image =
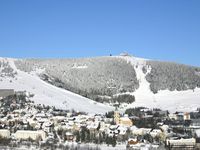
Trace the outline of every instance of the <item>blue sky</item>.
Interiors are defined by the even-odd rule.
[[[117,55],[124,51],[126,51],[136,56],[146,58],[177,62],[191,65],[200,66],[200,0],[31,0],[0,0],[0,57],[27,57],[52,58],[104,56],[111,54]]]

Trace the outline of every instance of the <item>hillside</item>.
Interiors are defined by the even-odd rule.
[[[152,92],[156,93],[160,90],[164,90],[168,89],[171,91],[177,90],[178,91],[186,91],[184,90],[199,88],[200,86],[200,68],[196,67],[193,67],[181,64],[167,62],[149,61],[148,60],[147,65],[151,67],[151,72],[147,74],[146,78],[147,80],[150,84],[150,88]]]
[[[16,66],[21,70],[26,72],[30,72],[36,69],[40,68],[45,70],[40,76],[43,80],[48,82],[54,85],[68,90],[86,97],[96,100],[101,97],[108,96],[112,96],[118,93],[130,92],[134,92],[139,86],[138,80],[136,77],[136,73],[133,66],[129,63],[128,63],[123,59],[112,57],[101,57],[97,58],[73,59],[52,59],[48,60],[42,59],[28,59],[15,62]]]
[[[99,108],[99,112],[113,109],[114,108],[107,105],[113,103],[120,103],[120,108],[124,109],[130,107],[141,106],[166,108],[172,111],[181,110],[186,111],[200,107],[199,96],[200,98],[200,68],[175,63],[155,61],[128,56],[112,56],[108,57],[87,58],[79,59],[5,59],[1,58],[1,79],[0,86],[5,88],[16,87],[35,93],[39,96],[34,99],[39,103],[45,99],[44,95],[51,100],[46,101],[53,104],[60,99],[59,106],[64,106],[64,101],[66,93],[70,93],[77,96],[75,98],[70,97],[70,99],[76,99],[66,102],[72,110],[72,108],[76,109],[77,105],[76,101],[84,101],[85,104],[93,104],[98,107],[102,106],[102,109]],[[96,102],[89,100],[91,99],[100,102],[96,104]],[[93,105],[91,105],[90,109],[92,109]],[[108,103],[109,104],[101,104],[102,103]],[[86,107],[81,109],[85,110]]]
[[[81,111],[91,113],[104,113],[113,109],[112,107],[99,103],[96,102],[81,96],[71,92],[57,87],[45,82],[38,77],[38,74],[40,74],[41,70],[34,71],[30,73],[24,72],[17,69],[14,63],[17,60],[11,59],[1,58],[0,60],[4,65],[0,67],[1,76],[0,79],[0,87],[3,89],[15,89],[15,91],[25,91],[29,92],[35,96],[31,99],[34,100],[36,104],[43,104],[58,107],[56,108],[71,110],[73,109],[77,111]],[[5,70],[9,70],[10,71],[5,71]],[[6,68],[8,69],[3,69]]]

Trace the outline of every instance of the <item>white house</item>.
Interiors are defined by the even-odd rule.
[[[43,141],[46,137],[46,135],[44,131],[40,130],[36,131],[24,130],[18,130],[14,135],[16,139],[24,139],[25,140],[30,138],[34,140],[35,140],[39,137],[41,137]]]
[[[155,129],[151,131],[150,134],[153,138],[154,137],[158,136],[162,134],[162,131],[159,129]]]
[[[179,146],[183,146],[184,144],[185,148],[187,146],[195,146],[196,144],[196,139],[192,138],[188,139],[167,139],[166,143],[169,147],[169,145],[178,147]]]
[[[137,128],[133,126],[130,128],[133,135],[143,135],[149,133],[150,133],[151,129],[149,128]]]
[[[4,138],[10,138],[10,131],[6,129],[0,129],[0,136]]]

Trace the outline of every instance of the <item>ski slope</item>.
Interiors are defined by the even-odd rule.
[[[124,59],[132,64],[136,70],[137,78],[139,81],[140,86],[139,87],[135,92],[129,94],[135,95],[136,101],[132,104],[128,105],[127,108],[142,106],[144,106],[150,108],[160,108],[164,110],[168,110],[171,112],[180,111],[187,112],[194,111],[198,108],[200,108],[200,89],[198,88],[197,88],[193,91],[194,90],[178,91],[172,91],[166,90],[160,91],[156,94],[152,93],[149,87],[150,85],[148,81],[147,81],[145,77],[147,73],[151,71],[151,68],[148,68],[146,74],[144,74],[142,70],[143,66],[146,66],[146,61],[147,59],[138,58],[134,57],[119,57],[123,59]]]
[[[96,102],[76,94],[71,92],[54,86],[50,84],[45,82],[38,77],[38,73],[39,74],[46,70],[37,69],[36,71],[29,73],[24,72],[17,69],[14,63],[15,59],[1,58],[0,57],[0,61],[7,61],[12,68],[17,72],[16,78],[4,77],[0,77],[0,89],[11,88],[17,90],[15,91],[20,91],[25,90],[36,95],[32,99],[38,104],[44,104],[57,107],[57,108],[68,109],[70,110],[73,109],[77,111],[82,111],[90,113],[104,113],[108,111],[114,110],[114,108],[110,106]],[[160,108],[164,110],[169,110],[170,112],[181,111],[185,112],[194,111],[198,108],[200,108],[200,89],[198,88],[193,90],[181,91],[171,91],[167,90],[159,91],[157,94],[153,94],[149,87],[151,85],[147,81],[145,77],[150,70],[151,72],[151,68],[146,65],[147,59],[138,58],[134,57],[126,56],[112,56],[121,59],[125,59],[129,63],[133,65],[136,72],[137,78],[139,81],[139,88],[134,92],[128,94],[134,95],[136,99],[134,103],[125,106],[122,111],[128,108],[134,107],[143,106],[150,108]],[[144,66],[147,67],[147,73],[145,75],[142,70]],[[83,69],[88,66],[75,66],[75,68],[79,68]]]
[[[105,113],[105,112],[113,110],[114,108],[91,100],[71,92],[54,86],[43,81],[36,75],[41,72],[42,72],[42,70],[38,70],[34,72],[28,73],[21,71],[17,69],[14,63],[14,59],[10,59],[1,58],[0,61],[8,61],[10,66],[15,70],[13,71],[17,71],[17,75],[13,78],[7,77],[0,78],[1,79],[0,84],[0,89],[13,89],[17,91],[26,91],[34,94],[34,97],[31,99],[37,104],[43,104],[57,107],[58,108],[71,110],[73,109],[77,111],[81,111],[89,113]]]

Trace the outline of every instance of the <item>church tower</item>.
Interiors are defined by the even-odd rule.
[[[114,112],[114,123],[118,125],[119,123],[120,125],[120,115],[117,109],[117,107]]]

